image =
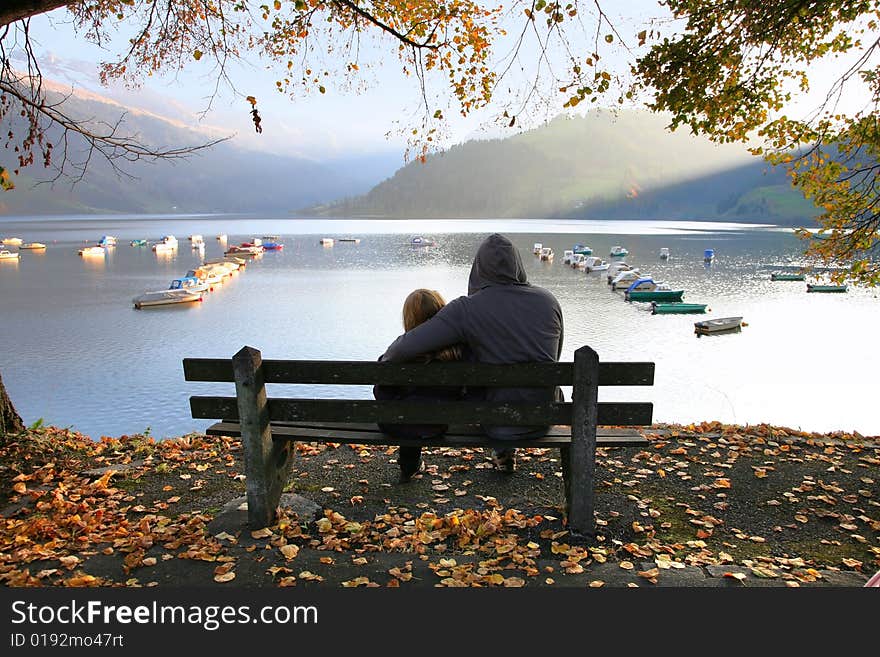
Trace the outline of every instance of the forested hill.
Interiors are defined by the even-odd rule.
[[[806,223],[819,212],[791,187],[785,173],[750,155],[742,145],[719,145],[691,135],[685,128],[671,134],[665,127],[668,118],[643,111],[622,111],[618,113],[596,110],[581,118],[560,117],[539,128],[504,139],[470,141],[421,162],[412,162],[364,196],[310,209],[314,214],[427,218],[553,217],[611,219],[711,219],[733,221],[768,221],[791,224]]]
[[[92,154],[85,176],[74,184],[71,177],[61,177],[52,185],[34,183],[52,179],[57,171],[33,164],[14,178],[16,189],[0,193],[0,214],[30,214],[116,212],[137,213],[192,212],[291,212],[305,205],[327,202],[365,192],[382,179],[381,171],[393,172],[393,167],[373,163],[372,176],[354,175],[344,158],[329,165],[301,158],[281,156],[239,148],[233,139],[196,153],[184,160],[121,162],[122,176],[97,154]],[[141,142],[160,148],[176,148],[207,143],[226,134],[194,129],[171,119],[149,112],[123,106],[111,100],[86,92],[76,92],[64,101],[64,111],[75,117],[86,117],[98,124],[113,124],[124,114],[120,132],[137,136]],[[76,168],[69,165],[84,162],[88,152],[82,137],[71,133],[67,137],[69,170],[76,175]],[[56,164],[61,164],[63,140],[57,130],[50,130],[45,139],[55,145],[53,157]],[[10,148],[0,161],[11,169],[15,158]],[[10,126],[18,135],[24,129],[23,123],[19,120]]]

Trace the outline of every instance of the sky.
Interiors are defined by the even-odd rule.
[[[403,165],[407,139],[401,130],[418,124],[420,118],[419,89],[414,78],[406,78],[395,55],[396,45],[387,40],[363,45],[360,62],[364,72],[361,88],[347,91],[327,84],[327,93],[298,96],[294,101],[275,90],[276,72],[267,70],[255,55],[228,70],[237,90],[221,86],[214,99],[215,80],[207,57],[189,62],[183,70],[148,77],[140,88],[128,90],[119,83],[104,88],[98,80],[98,65],[125,49],[124,35],[102,49],[78,36],[65,9],[32,18],[31,35],[45,76],[60,83],[87,89],[126,104],[146,109],[222,135],[235,135],[234,142],[243,147],[323,161],[341,157],[381,153],[398,155]],[[463,120],[448,108],[443,112],[451,119],[448,136],[439,145],[448,146],[474,137],[511,135],[517,129],[533,127],[561,112],[562,95],[553,94],[549,105],[535,104],[531,114],[521,116],[515,129],[501,129],[492,120],[500,110],[498,105]],[[606,0],[600,4],[622,36],[633,46],[634,34],[645,27],[671,31],[675,25],[656,0]],[[534,46],[527,43],[521,57],[495,95],[500,100],[525,88],[534,71],[529,69],[536,60]],[[623,70],[631,54],[602,42],[602,55],[614,69]],[[595,15],[584,14],[584,36],[574,44],[580,54],[591,51],[595,28]],[[263,133],[255,132],[244,95],[256,96],[262,120]],[[816,89],[822,89],[822,81],[836,70],[834,64],[811,67]],[[507,53],[509,42],[496,43],[495,54],[500,57]],[[800,108],[807,108],[816,102],[816,96],[800,100]],[[594,5],[582,2],[582,9],[589,11]],[[521,24],[518,14],[511,26]],[[602,35],[610,31],[603,25]],[[433,88],[444,88],[442,82]]]
[[[60,83],[86,89],[132,105],[227,134],[235,134],[235,141],[245,147],[324,160],[345,155],[384,152],[405,154],[407,137],[400,130],[418,124],[421,115],[419,89],[415,79],[403,76],[394,44],[387,40],[362,47],[363,86],[355,92],[328,85],[324,96],[316,93],[293,100],[275,91],[276,74],[267,70],[255,55],[229,71],[238,93],[222,86],[216,98],[210,99],[216,85],[207,58],[189,62],[183,71],[149,77],[139,89],[129,90],[118,84],[103,88],[97,77],[98,64],[124,49],[125,38],[118,38],[104,50],[78,36],[65,9],[32,18],[31,31],[44,76]],[[515,129],[501,133],[492,121],[498,110],[494,108],[465,119],[457,117],[455,110],[443,112],[451,120],[446,146],[474,137],[514,133]],[[622,33],[635,33],[649,12],[659,10],[656,0],[608,1],[605,7]],[[539,108],[516,128],[535,126],[561,112],[561,101],[554,95],[555,106]],[[256,96],[262,120],[262,135],[255,132],[244,95]],[[498,95],[524,85],[524,79],[515,66]],[[529,45],[520,60],[525,68],[534,57]],[[502,56],[510,45],[499,41],[495,54]],[[380,54],[383,62],[368,66]],[[594,26],[593,18],[584,18],[587,23]],[[201,116],[210,103],[211,110]]]

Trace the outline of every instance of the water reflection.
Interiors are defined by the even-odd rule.
[[[231,386],[184,383],[180,364],[183,357],[229,357],[247,343],[262,350],[265,358],[375,359],[400,332],[400,309],[407,294],[416,287],[436,288],[447,300],[466,293],[468,273],[478,245],[490,232],[504,232],[519,247],[530,282],[550,289],[562,303],[565,321],[564,359],[582,345],[591,344],[604,360],[649,360],[657,363],[656,385],[647,392],[625,389],[602,391],[607,399],[652,400],[657,421],[771,422],[813,430],[852,429],[880,435],[880,419],[873,411],[873,375],[880,367],[880,355],[864,348],[880,318],[875,294],[860,288],[841,295],[805,294],[805,283],[771,282],[770,273],[782,264],[800,259],[802,246],[790,231],[683,223],[651,225],[639,235],[632,224],[616,224],[619,233],[607,232],[609,222],[544,222],[366,222],[164,217],[158,218],[55,220],[16,224],[1,219],[2,232],[53,245],[46,257],[0,264],[0,307],[10,349],[0,363],[4,380],[24,420],[71,425],[96,437],[151,429],[158,436],[178,434],[208,426],[189,417],[188,394],[231,394]],[[710,304],[708,315],[651,315],[650,304],[624,302],[623,292],[612,292],[604,272],[586,274],[562,263],[562,254],[579,242],[604,255],[617,244],[627,247],[626,261],[646,275],[685,291],[684,302]],[[285,248],[248,261],[245,271],[224,279],[201,303],[133,311],[131,300],[140,293],[162,289],[203,262],[222,258],[226,247],[217,234],[226,234],[231,245],[262,235],[281,235]],[[129,245],[129,239],[162,234],[208,235],[205,252],[182,248],[164,255]],[[749,324],[738,333],[693,340],[696,319],[742,315]],[[121,244],[100,259],[79,257],[76,250],[104,234],[118,235]],[[803,404],[816,397],[816,372],[838,371],[846,367],[849,385],[822,388],[822,404]],[[555,250],[555,262],[542,261],[531,253],[536,241]],[[412,248],[413,235],[432,237],[437,246]],[[704,265],[704,251],[711,247],[719,255],[709,268]],[[320,246],[322,236],[334,238],[333,248]],[[661,247],[670,249],[671,258],[658,258]],[[348,395],[352,391],[330,390],[321,394]],[[360,243],[338,241],[340,237],[359,238]]]

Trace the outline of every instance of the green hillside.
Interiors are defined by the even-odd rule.
[[[558,118],[540,128],[503,139],[470,141],[405,167],[364,196],[313,210],[320,214],[404,217],[521,217],[722,219],[803,221],[816,214],[811,205],[789,187],[783,171],[771,171],[763,160],[754,158],[740,145],[718,145],[683,131],[667,132],[665,117],[642,111],[595,111],[582,118]]]

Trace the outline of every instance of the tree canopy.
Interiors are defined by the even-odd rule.
[[[880,284],[880,262],[876,257],[880,244],[880,191],[878,187],[880,68],[878,62],[880,3],[876,0],[784,0],[762,3],[745,0],[668,0],[667,6],[683,24],[681,31],[653,45],[649,53],[637,61],[639,80],[656,91],[649,107],[672,113],[671,127],[684,126],[722,142],[739,141],[751,143],[752,151],[788,168],[793,185],[821,209],[819,237],[806,229],[799,232],[807,241],[807,253],[822,263],[842,266],[836,276],[874,285]],[[831,81],[820,81],[820,101],[800,117],[787,114],[791,101],[810,92],[820,62],[830,59],[841,63]]]

